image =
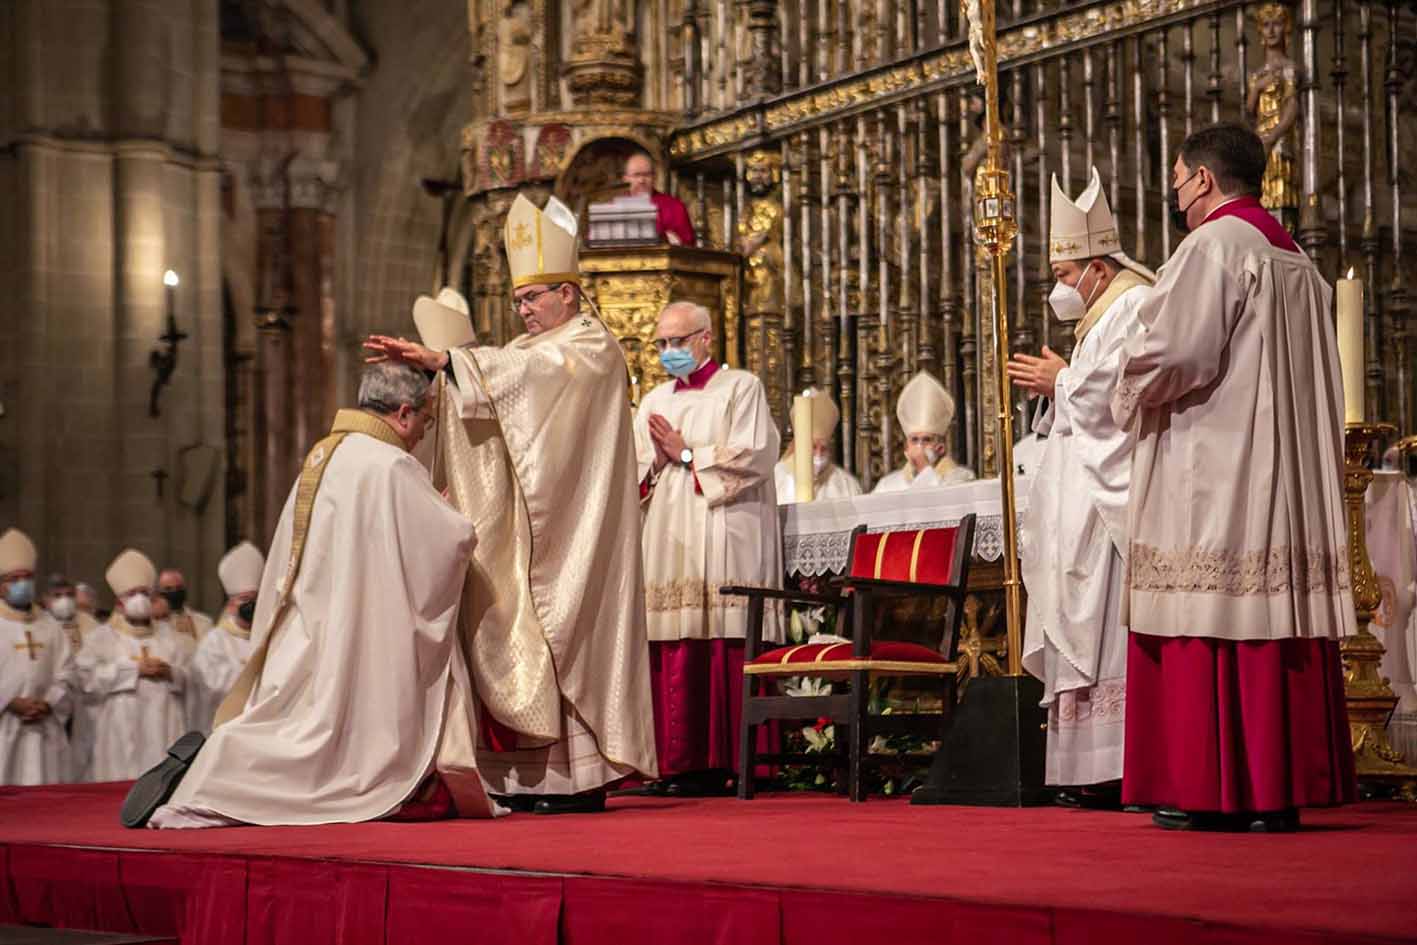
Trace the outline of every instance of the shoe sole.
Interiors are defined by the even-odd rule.
[[[125,828],[135,829],[144,827],[154,812],[170,798],[206,740],[200,732],[189,732],[180,738],[170,747],[164,760],[143,774],[131,788],[120,810],[120,822]]]

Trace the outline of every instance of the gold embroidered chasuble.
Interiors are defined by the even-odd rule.
[[[465,347],[450,351],[456,382],[441,399],[434,460],[435,482],[475,524],[479,537],[463,591],[460,625],[477,696],[495,721],[517,733],[517,749],[562,743],[583,727],[593,739],[603,777],[633,769],[649,777],[657,774],[650,693],[640,541],[640,520],[625,364],[618,342],[597,318],[577,314],[564,324],[536,335],[522,335],[503,347]]]
[[[1206,222],[1185,239],[1164,268],[1151,295],[1138,308],[1139,329],[1124,342],[1112,410],[1119,427],[1137,433],[1128,509],[1129,560],[1122,618],[1134,632],[1163,636],[1199,636],[1235,640],[1337,638],[1356,631],[1350,586],[1343,493],[1343,399],[1331,305],[1332,291],[1306,256],[1274,246],[1255,225],[1227,214]]]

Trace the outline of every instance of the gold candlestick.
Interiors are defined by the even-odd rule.
[[[1368,627],[1381,601],[1381,592],[1366,546],[1365,495],[1374,474],[1364,465],[1374,442],[1396,431],[1392,424],[1352,422],[1346,424],[1344,489],[1348,522],[1348,539],[1352,593],[1357,614],[1358,633],[1341,641],[1340,648],[1344,670],[1345,694],[1358,779],[1398,784],[1407,799],[1417,799],[1417,769],[1407,765],[1402,755],[1390,746],[1384,729],[1398,700],[1385,677],[1381,676],[1380,667],[1385,648]]]

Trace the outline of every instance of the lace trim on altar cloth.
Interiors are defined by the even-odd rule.
[[[1336,556],[1325,549],[1283,546],[1267,551],[1238,552],[1193,548],[1164,551],[1149,545],[1133,542],[1131,548],[1127,585],[1132,589],[1162,593],[1217,593],[1233,596],[1267,595],[1299,591],[1311,593],[1334,593],[1349,589],[1349,568],[1346,549],[1341,549]]]
[[[785,568],[788,574],[810,577],[844,573],[848,563],[852,531],[848,530],[784,536],[783,551]],[[991,562],[1001,560],[1003,552],[1002,515],[977,516],[973,549],[975,559]],[[895,530],[951,527],[959,524],[959,517],[951,520],[931,521],[914,521],[904,524],[867,528],[872,533]],[[1020,548],[1023,544],[1023,536],[1020,531]]]
[[[744,586],[753,582],[728,582],[710,585],[702,579],[683,578],[670,582],[650,584],[646,586],[646,611],[652,613],[689,609],[706,610],[716,608],[745,608],[749,599],[739,596],[723,596],[719,590],[726,585]]]

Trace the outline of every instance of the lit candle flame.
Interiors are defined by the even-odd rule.
[[[163,281],[166,286],[175,287],[179,284],[179,279],[178,274],[169,268],[164,274]]]
[[[1346,278],[1350,280],[1354,278],[1354,268],[1350,267],[1347,273]]]

